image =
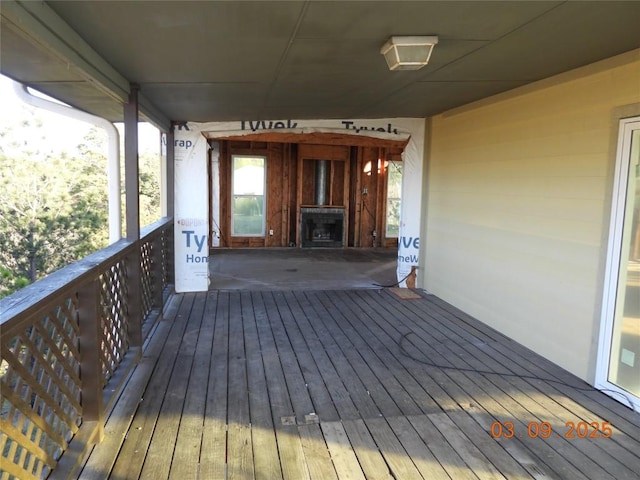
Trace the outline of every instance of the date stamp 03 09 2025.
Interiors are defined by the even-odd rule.
[[[514,423],[509,421],[501,422],[496,421],[492,423],[490,433],[493,438],[510,438],[517,437],[522,438],[525,434],[530,438],[548,438],[555,434],[567,438],[609,438],[613,435],[613,431],[610,422],[565,422],[565,428],[562,432],[554,430],[550,422],[528,422],[526,432],[517,432]]]

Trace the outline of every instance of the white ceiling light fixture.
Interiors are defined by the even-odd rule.
[[[434,47],[438,42],[438,36],[392,36],[382,47],[380,51],[384,56],[389,68],[391,71],[408,70],[417,70],[427,65]]]

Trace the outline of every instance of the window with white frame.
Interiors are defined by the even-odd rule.
[[[232,236],[265,236],[265,213],[266,201],[265,194],[266,172],[266,156],[232,155],[232,190],[231,207],[232,219],[231,224]]]

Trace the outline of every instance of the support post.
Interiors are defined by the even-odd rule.
[[[166,209],[168,217],[174,217],[175,179],[175,143],[174,126],[172,125],[166,135],[167,144],[166,147],[166,190],[167,188],[166,197]]]
[[[151,243],[151,266],[152,270],[151,274],[152,282],[152,308],[162,312],[163,302],[163,296],[162,273],[163,267],[162,236],[162,232],[159,232],[153,239]]]
[[[166,201],[167,216],[173,218],[175,214],[175,140],[174,125],[172,124],[166,136],[167,141],[166,150],[167,159],[166,170],[167,174],[166,185],[167,190]],[[168,276],[168,283],[174,284],[175,280],[175,270],[174,251],[173,246],[174,242],[173,227],[171,233],[167,238],[168,246],[169,269]]]
[[[132,84],[128,102],[124,106],[124,121],[125,177],[126,203],[126,238],[131,241],[137,241],[140,235],[139,214],[139,177],[138,154],[138,87]]]
[[[129,100],[124,106],[125,174],[126,204],[126,238],[135,244],[135,249],[127,256],[128,298],[129,323],[128,327],[129,341],[132,346],[141,346],[143,341],[142,334],[142,310],[140,244],[139,199],[138,133],[138,86],[132,84],[130,89]]]
[[[79,344],[79,349],[81,356],[80,366],[82,409],[83,421],[96,421],[98,430],[95,438],[99,441],[103,439],[104,431],[103,376],[100,353],[101,343],[101,322],[99,310],[99,282],[95,279],[84,284],[78,292]]]

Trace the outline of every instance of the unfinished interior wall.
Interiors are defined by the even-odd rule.
[[[428,156],[427,216],[423,232],[426,264],[419,273],[426,289],[520,342],[586,380],[592,380],[600,318],[604,253],[608,225],[614,156],[612,141],[618,133],[613,111],[619,107],[640,102],[640,51],[635,51],[434,117],[431,123],[431,143]]]
[[[386,195],[386,161],[402,161],[400,147],[361,146],[308,144],[236,140],[216,140],[216,144],[220,145],[219,169],[220,186],[220,247],[274,247],[301,246],[304,232],[301,220],[301,210],[321,206],[344,212],[344,247],[368,248],[377,247],[395,248],[398,244],[398,237],[385,237]],[[231,236],[231,160],[234,155],[258,155],[266,157],[266,227],[264,236]],[[317,164],[321,161],[326,162],[326,191],[321,205],[317,205],[316,186]]]

